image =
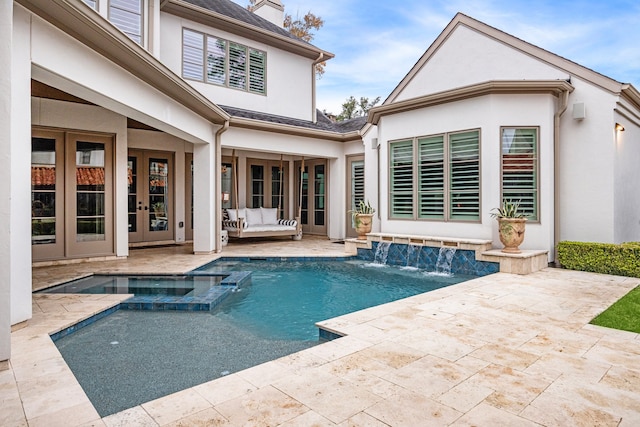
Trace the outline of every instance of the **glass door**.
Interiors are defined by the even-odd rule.
[[[301,171],[301,162],[296,162],[297,166],[296,168],[297,172],[296,177],[299,201],[301,208],[301,223],[303,232],[311,234],[319,234],[323,235],[327,234],[326,217],[327,205],[326,207],[327,196],[326,185],[327,181],[326,164],[326,160],[311,160],[305,162],[304,171]]]
[[[132,243],[174,240],[173,221],[173,157],[172,153],[137,150],[130,150],[128,158],[128,176],[130,177],[128,206],[129,210],[129,242]]]
[[[93,135],[75,134],[69,133],[67,137],[67,159],[66,172],[68,178],[66,184],[67,212],[66,218],[67,242],[69,255],[76,256],[91,254],[112,254],[114,250],[113,227],[112,138],[103,136]]]
[[[31,165],[32,240],[32,252],[34,260],[57,259],[64,257],[64,159],[63,152],[64,134],[60,132],[51,132],[39,130],[34,130],[32,138]]]

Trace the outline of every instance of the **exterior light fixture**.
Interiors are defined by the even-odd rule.
[[[619,123],[616,123],[615,125],[615,129],[620,132],[625,131],[625,130],[624,126]]]

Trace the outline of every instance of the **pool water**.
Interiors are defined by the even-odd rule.
[[[414,269],[404,269],[357,261],[291,262],[252,261],[248,262],[224,263],[222,267],[228,270],[252,270],[252,282],[225,299],[216,309],[220,315],[229,316],[237,324],[262,336],[269,336],[280,339],[308,340],[317,339],[318,330],[314,323],[345,314],[436,289],[470,279],[470,276],[437,275]],[[215,263],[200,270],[212,272],[221,268]]]
[[[120,310],[56,341],[58,348],[97,410],[103,417],[154,399],[319,344],[317,322],[351,312],[468,280],[469,276],[434,276],[417,270],[409,271],[394,267],[381,267],[360,261],[282,262],[253,261],[247,262],[215,262],[197,271],[204,274],[226,271],[253,270],[251,283],[240,287],[223,300],[210,314],[172,311],[152,312]]]

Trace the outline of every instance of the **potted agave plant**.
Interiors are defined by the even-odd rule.
[[[520,201],[513,201],[504,199],[501,207],[492,209],[491,217],[498,219],[499,229],[499,237],[504,247],[501,252],[510,253],[521,253],[519,246],[524,240],[526,218],[526,214],[522,213],[520,209]]]
[[[368,200],[366,201],[360,200],[355,209],[347,211],[352,214],[353,224],[354,228],[358,234],[358,239],[362,240],[366,239],[366,234],[371,232],[372,226],[372,220],[375,210],[370,204]]]

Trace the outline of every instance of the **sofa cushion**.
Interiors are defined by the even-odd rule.
[[[261,209],[259,208],[247,208],[246,211],[246,220],[249,226],[261,225],[263,224],[262,219]]]
[[[277,208],[262,208],[261,206],[262,223],[266,225],[278,224],[277,212]]]
[[[244,208],[240,209],[230,209],[228,210],[229,220],[235,221],[239,218],[246,218],[246,214]]]

